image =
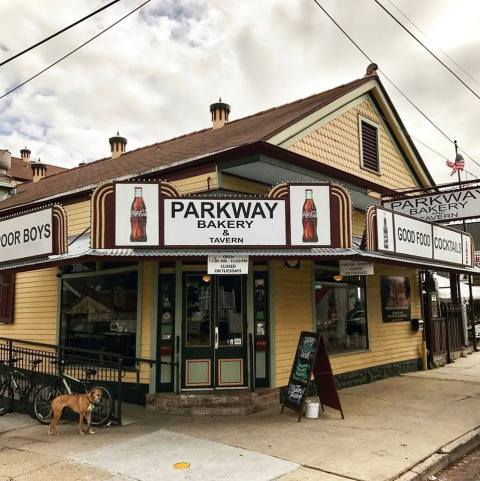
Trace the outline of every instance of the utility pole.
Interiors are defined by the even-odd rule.
[[[475,325],[474,307],[472,287],[472,275],[468,273],[469,296],[469,300],[471,315],[472,341],[474,351],[478,351],[476,338]],[[457,142],[458,141],[454,140],[455,154],[455,164],[459,161],[464,160],[462,155],[458,151],[458,147]],[[460,170],[457,170],[458,178],[458,183],[460,190],[462,186]],[[464,218],[462,222],[463,226],[463,231],[467,232],[465,219]],[[460,290],[460,301],[461,299],[461,288]]]

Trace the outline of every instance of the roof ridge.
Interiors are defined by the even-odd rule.
[[[308,96],[273,107],[242,117],[226,123],[225,125],[230,125],[239,121],[255,117],[287,106],[296,104],[305,101],[314,97],[326,94],[329,92],[345,87],[363,80],[367,77],[361,77],[363,78],[356,79],[350,82],[345,83],[329,89],[312,94]]]
[[[308,96],[260,111],[254,113],[226,123],[225,126],[231,125],[241,121],[265,114],[285,107],[289,105],[294,105],[317,96],[326,94],[329,92],[346,87],[365,78],[365,77],[357,79]],[[212,127],[208,127],[157,142],[152,143],[126,152],[121,155],[127,155],[150,148],[156,147],[187,137],[214,129]],[[110,156],[94,160],[83,165],[80,165],[69,168],[64,168],[67,170],[54,173],[46,178],[54,177],[69,172],[71,172],[105,161],[113,158]]]

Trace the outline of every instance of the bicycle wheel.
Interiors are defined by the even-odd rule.
[[[99,404],[95,405],[94,409],[92,410],[91,425],[94,426],[101,426],[106,424],[110,419],[112,414],[113,406],[113,400],[111,395],[109,391],[105,387],[99,386],[93,386],[92,389],[98,389],[102,391],[102,396],[100,400]]]
[[[36,394],[34,400],[33,406],[33,410],[35,417],[40,423],[44,424],[48,424],[51,422],[52,418],[50,411],[51,403],[58,395],[64,394],[64,390],[63,390],[57,385],[46,385],[39,389]]]
[[[4,375],[0,375],[0,416],[2,416],[10,410],[13,403],[13,391],[11,386],[9,377]]]

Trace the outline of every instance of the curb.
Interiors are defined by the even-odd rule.
[[[433,476],[443,469],[454,463],[459,459],[476,448],[480,446],[480,428],[476,428],[451,442],[441,447],[438,451],[427,458],[423,461],[412,468],[401,476],[393,479],[396,481],[428,481]]]

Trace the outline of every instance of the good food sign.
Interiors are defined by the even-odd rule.
[[[26,214],[13,217],[0,221],[0,262],[4,262],[33,257],[48,255],[53,253],[53,208],[45,209]]]
[[[457,230],[437,225],[392,211],[376,207],[376,245],[378,251],[398,254],[411,257],[422,258],[460,266],[473,266],[473,243],[470,235]]]

